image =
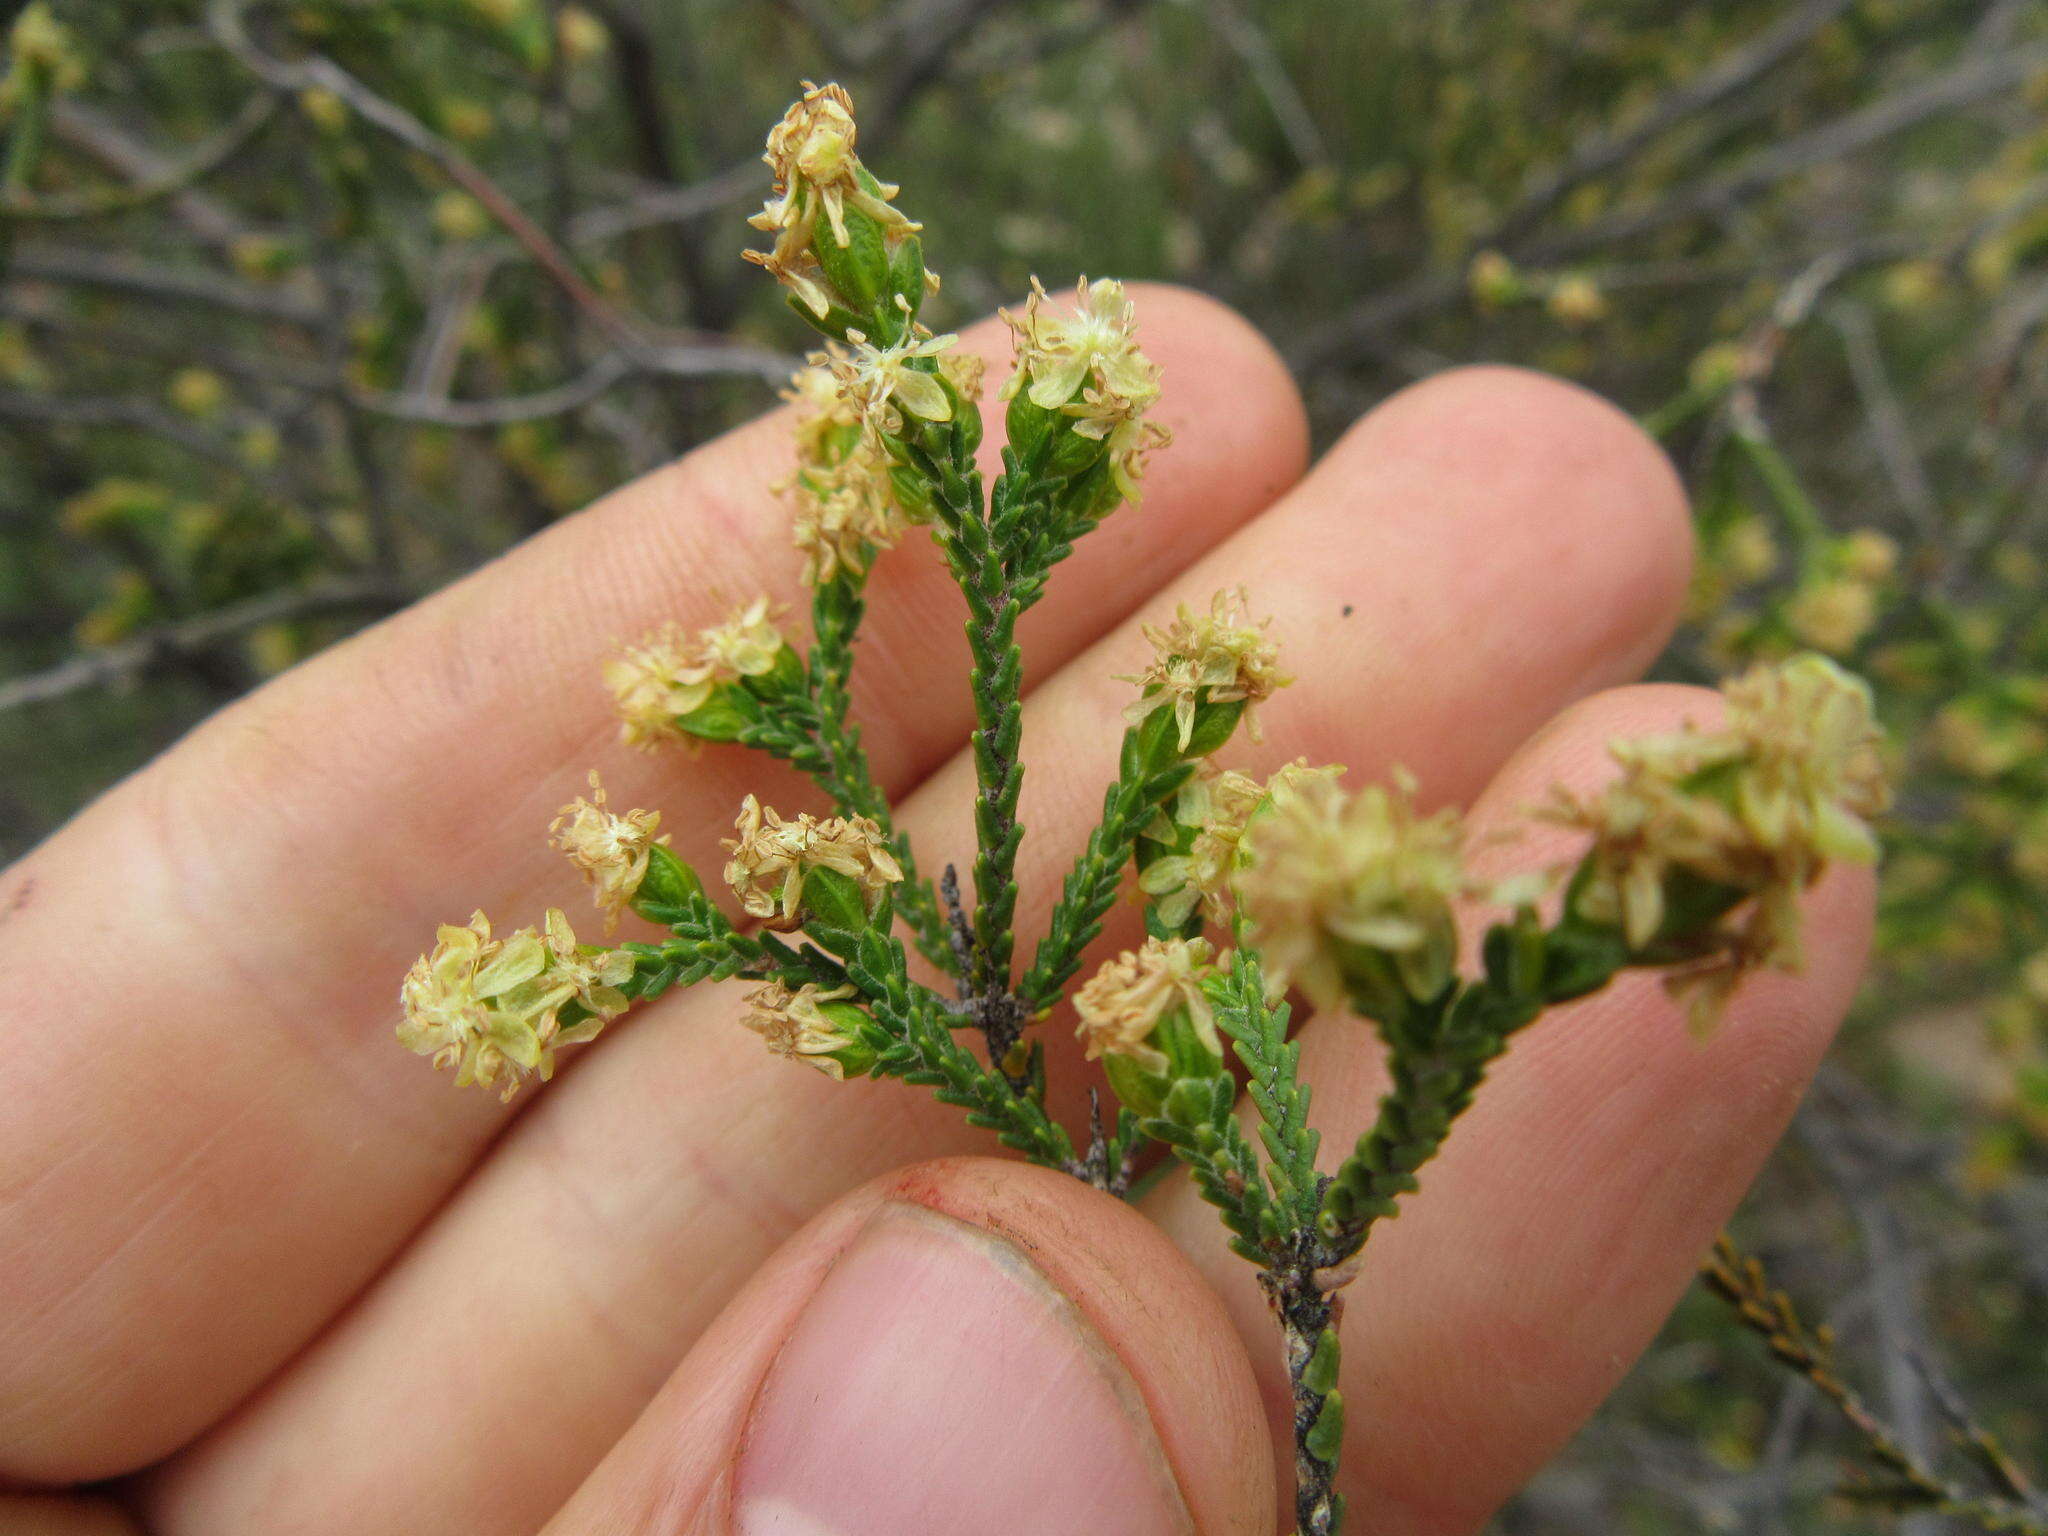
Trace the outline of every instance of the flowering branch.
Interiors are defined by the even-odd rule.
[[[1589,836],[1576,870],[1491,889],[1468,874],[1459,815],[1418,810],[1406,775],[1346,792],[1338,768],[1293,762],[1261,781],[1213,762],[1289,677],[1242,591],[1144,628],[1153,659],[1136,675],[1116,777],[1021,980],[1015,975],[1023,696],[1018,624],[1078,540],[1138,493],[1143,462],[1167,437],[1146,415],[1161,390],[1121,284],[1081,281],[1072,308],[1055,316],[1041,287],[1012,315],[1001,475],[982,484],[981,366],[918,319],[933,290],[917,225],[859,159],[850,99],[837,86],[809,87],[767,140],[774,195],[753,222],[774,245],[750,254],[826,341],[797,378],[791,538],[813,596],[808,654],[784,637],[763,596],[695,635],[671,625],[628,647],[605,668],[628,744],[738,743],[792,763],[827,791],[834,813],[786,817],[748,795],[726,845],[725,883],[753,928],[742,929],[666,845],[654,810],[612,811],[600,787],[565,809],[551,830],[610,924],[628,910],[670,929],[666,940],[579,945],[560,912],[501,941],[482,915],[451,929],[407,979],[401,1039],[485,1086],[549,1075],[557,1048],[593,1037],[628,1006],[701,981],[750,980],[745,1023],[770,1049],[834,1078],[887,1077],[927,1088],[1026,1157],[1123,1195],[1147,1145],[1171,1152],[1219,1214],[1273,1304],[1291,1387],[1299,1532],[1331,1536],[1342,1524],[1339,1321],[1376,1224],[1395,1213],[1517,1032],[1632,967],[1663,970],[1704,1033],[1751,970],[1799,962],[1799,896],[1831,861],[1875,856],[1867,819],[1884,807],[1867,689],[1815,656],[1760,670],[1729,686],[1726,724],[1614,747],[1620,776],[1599,797],[1555,801],[1542,814]],[[854,648],[872,564],[920,526],[929,528],[965,601],[976,791],[972,906],[952,869],[927,883],[870,770],[850,708]],[[1284,995],[1293,986],[1325,1010],[1370,1017],[1387,1046],[1393,1084],[1373,1125],[1326,1175]],[[1046,1110],[1047,1051],[1032,1030],[1065,999],[1118,1104],[1106,1125],[1096,1095],[1084,1146]],[[1128,875],[1143,902],[1145,936],[1066,995]],[[1486,933],[1476,974],[1460,973],[1459,910],[1476,902],[1508,910]],[[913,980],[898,917],[954,995]],[[1240,1120],[1232,1057],[1243,1069],[1256,1132]],[[1555,917],[1538,908],[1562,884]]]

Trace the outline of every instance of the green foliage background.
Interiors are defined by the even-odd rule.
[[[1503,359],[1559,372],[1613,396],[1664,434],[1694,494],[1703,556],[1691,621],[1660,670],[1694,679],[1803,643],[1831,650],[1878,681],[1902,776],[1876,967],[1843,1046],[1744,1222],[1810,1312],[1837,1322],[1849,1370],[1910,1437],[1938,1446],[1947,1380],[2038,1465],[2048,1299],[2048,620],[2040,604],[2048,506],[2048,12],[2003,0],[1523,0],[1519,3],[1273,0],[409,0],[243,5],[69,3],[52,8],[69,39],[56,60],[10,58],[0,191],[0,680],[0,851],[17,852],[215,707],[280,668],[768,403],[797,329],[732,257],[759,185],[758,140],[801,76],[843,79],[862,103],[863,152],[943,225],[943,323],[1086,272],[1185,280],[1241,307],[1294,362],[1324,442],[1400,384],[1457,363]],[[1877,1529],[1883,1520],[1830,1497],[1845,1441],[1700,1295],[1568,1455],[1500,1520],[1507,1531]],[[556,258],[508,231],[497,198],[524,212]],[[342,89],[304,73],[314,57],[347,71]]]

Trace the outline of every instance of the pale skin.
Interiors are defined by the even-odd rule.
[[[0,973],[15,978],[7,1103],[0,1140],[0,1532],[727,1533],[738,1464],[778,1351],[854,1234],[884,1208],[937,1213],[1013,1247],[1082,1317],[1136,1395],[1192,1529],[1267,1536],[1286,1486],[1275,1337],[1248,1268],[1178,1176],[1128,1210],[1064,1177],[992,1159],[988,1135],[901,1084],[840,1084],[762,1051],[732,989],[704,988],[648,1007],[512,1106],[452,1085],[393,1041],[396,981],[435,928],[480,906],[508,926],[559,903],[593,936],[600,926],[543,829],[597,765],[617,806],[657,805],[678,852],[711,875],[740,797],[817,808],[785,770],[735,748],[645,758],[621,748],[597,671],[613,643],[670,618],[707,625],[759,590],[800,605],[799,564],[769,485],[787,466],[787,420],[774,415],[704,447],[227,710],[0,876]],[[1153,460],[1144,500],[1083,543],[1030,620],[1022,925],[1027,944],[1099,804],[1147,621],[1242,582],[1301,680],[1265,708],[1266,741],[1228,749],[1234,767],[1339,760],[1356,782],[1406,763],[1429,800],[1469,804],[1489,870],[1558,860],[1561,833],[1488,843],[1554,783],[1597,783],[1607,740],[1706,715],[1711,695],[1632,684],[1674,627],[1691,557],[1683,497],[1665,459],[1618,411],[1567,385],[1504,369],[1454,372],[1389,399],[1308,469],[1301,404],[1266,343],[1210,300],[1143,286],[1134,293],[1177,446]],[[1521,1037],[1398,1219],[1376,1234],[1344,1328],[1353,1531],[1441,1536],[1473,1529],[1573,1432],[1647,1343],[1780,1131],[1851,996],[1868,942],[1870,881],[1847,871],[1810,893],[1807,970],[1748,984],[1714,1041],[1694,1043],[1654,979],[1636,975]],[[929,870],[963,857],[971,774],[959,600],[921,535],[879,565],[855,678],[869,747]],[[1326,1017],[1302,1026],[1326,1156],[1350,1144],[1382,1087],[1369,1028]],[[1066,1022],[1045,1023],[1054,1082],[1089,1081]],[[965,339],[1004,372],[1003,334],[986,321]],[[1135,943],[1136,910],[1121,907],[1109,942]]]

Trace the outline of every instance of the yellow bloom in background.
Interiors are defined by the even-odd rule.
[[[1898,543],[1887,535],[1874,529],[1861,529],[1848,534],[1840,544],[1842,569],[1855,580],[1872,583],[1885,581],[1897,573],[1900,553]]]
[[[762,595],[734,613],[726,622],[702,630],[690,638],[675,624],[664,625],[605,663],[604,678],[622,723],[622,735],[627,744],[644,749],[684,737],[677,721],[705,705],[718,687],[774,670],[786,642],[771,619],[768,599]]]
[[[1547,310],[1554,318],[1568,325],[1578,326],[1590,324],[1604,318],[1608,312],[1607,300],[1593,280],[1581,273],[1558,278],[1551,288],[1546,303]]]
[[[1467,288],[1477,302],[1488,309],[1514,302],[1522,296],[1524,289],[1523,281],[1510,259],[1499,251],[1489,249],[1476,253],[1467,266],[1466,277]]]
[[[1127,951],[1105,963],[1073,997],[1079,1019],[1076,1034],[1085,1043],[1087,1059],[1094,1060],[1108,1054],[1128,1056],[1149,1073],[1163,1073],[1169,1065],[1166,1055],[1147,1040],[1169,1009],[1184,1008],[1201,1041],[1217,1056],[1224,1054],[1212,1009],[1200,983],[1214,971],[1212,946],[1204,939],[1151,939],[1136,951]]]
[[[788,930],[801,925],[804,879],[811,870],[828,869],[854,880],[872,912],[889,885],[904,878],[876,822],[864,816],[817,818],[804,812],[789,821],[748,794],[736,823],[737,836],[722,843],[731,855],[723,875],[746,911],[773,928]]]
[[[590,772],[591,799],[579,798],[562,808],[549,827],[551,846],[562,852],[583,875],[610,931],[632,900],[646,874],[654,844],[668,842],[666,837],[656,837],[661,817],[657,810],[636,809],[620,815],[611,812],[597,772]]]
[[[1183,751],[1191,740],[1197,707],[1203,703],[1245,703],[1245,724],[1252,741],[1262,739],[1252,708],[1293,680],[1278,667],[1278,647],[1265,635],[1271,619],[1254,622],[1249,616],[1248,595],[1241,589],[1215,593],[1208,613],[1197,613],[1181,604],[1172,624],[1143,626],[1144,637],[1154,646],[1154,661],[1141,673],[1121,678],[1139,684],[1142,696],[1125,710],[1128,722],[1139,725],[1155,709],[1172,708]]]
[[[1413,778],[1398,769],[1390,784],[1372,784],[1348,798],[1331,774],[1301,775],[1243,833],[1244,862],[1236,887],[1275,985],[1299,984],[1318,1005],[1398,1006],[1394,988],[1419,1001],[1436,996],[1452,974],[1457,944],[1454,903],[1480,893],[1463,865],[1464,828],[1455,808],[1422,816],[1415,807]]]
[[[1785,618],[1794,633],[1803,643],[1834,655],[1848,654],[1872,628],[1878,616],[1877,595],[1870,583],[1852,576],[1816,580],[1800,588],[1786,605]]]

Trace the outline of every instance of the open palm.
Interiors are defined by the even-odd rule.
[[[0,1500],[0,1531],[292,1536],[357,1533],[1271,1532],[1286,1394],[1261,1296],[1206,1206],[1168,1176],[1130,1210],[1064,1177],[1005,1161],[954,1112],[894,1083],[836,1084],[764,1053],[726,988],[669,996],[513,1105],[451,1087],[392,1041],[396,982],[440,922],[580,900],[543,829],[597,763],[617,803],[660,806],[679,854],[708,868],[745,792],[793,808],[815,797],[786,770],[733,748],[646,759],[621,749],[596,671],[614,643],[666,619],[705,625],[757,590],[796,600],[799,567],[769,483],[785,472],[786,424],[770,417],[712,443],[230,708],[0,877],[0,964],[15,1012],[0,1165]],[[1482,859],[1501,869],[1556,859],[1562,832],[1487,843],[1553,783],[1594,783],[1607,740],[1713,710],[1711,694],[1630,684],[1675,623],[1692,547],[1680,491],[1661,456],[1619,412],[1566,385],[1502,369],[1452,372],[1385,402],[1306,473],[1302,408],[1272,352],[1233,315],[1192,294],[1136,290],[1176,446],[1156,459],[1145,498],[1084,543],[1029,620],[1022,932],[1039,923],[1112,775],[1141,620],[1243,583],[1302,680],[1272,703],[1248,769],[1307,755],[1367,780],[1405,763],[1429,800],[1469,802]],[[1399,1536],[1469,1531],[1574,1430],[1651,1336],[1782,1126],[1856,983],[1868,928],[1868,877],[1848,872],[1813,892],[1807,973],[1756,979],[1710,1045],[1692,1042],[1653,978],[1635,973],[1520,1038],[1353,1288],[1344,1354],[1355,1433],[1346,1473],[1356,1529]],[[930,869],[971,847],[960,599],[930,548],[887,555],[874,576],[856,703],[879,774]],[[1334,1017],[1307,1023],[1303,1064],[1332,1147],[1349,1144],[1382,1087],[1370,1030]],[[1072,1080],[1086,1077],[1064,1025],[1039,1025]],[[964,344],[1000,352],[987,324]]]

